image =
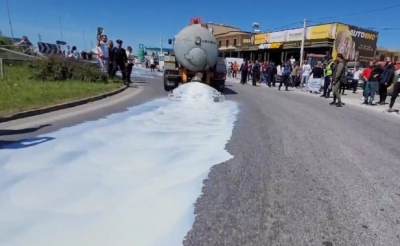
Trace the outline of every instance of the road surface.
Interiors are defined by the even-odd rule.
[[[374,245],[390,246],[400,245],[400,117],[370,110],[362,106],[349,105],[339,108],[328,105],[330,101],[302,92],[292,91],[288,92],[259,87],[228,83],[226,99],[238,102],[240,110],[232,137],[227,146],[227,150],[235,157],[231,160],[213,167],[203,189],[203,194],[195,205],[196,220],[184,241],[184,245],[236,245],[240,246],[289,245]],[[119,111],[151,99],[165,96],[161,79],[149,79],[143,86],[143,92],[129,100],[95,112],[53,122],[37,131],[23,132],[9,132],[0,137],[4,141],[15,141],[27,137],[31,137],[84,121],[97,119],[115,111]]]

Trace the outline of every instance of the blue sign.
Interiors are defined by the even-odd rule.
[[[139,44],[139,49],[144,49],[144,45],[143,44]]]
[[[56,43],[56,44],[60,45],[64,45],[68,44],[64,41],[57,40]]]

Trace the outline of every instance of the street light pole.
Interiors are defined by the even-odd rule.
[[[85,34],[84,29],[82,31],[84,44],[85,52],[87,47],[86,46]]]
[[[304,57],[304,46],[306,34],[307,32],[306,28],[307,22],[305,18],[303,21],[303,33],[301,42],[300,57],[300,68],[302,68]]]
[[[9,7],[8,0],[6,0],[6,4],[8,15],[10,28],[11,30],[11,34],[12,40],[14,43],[14,36],[13,29],[12,25],[10,12]]]
[[[59,23],[60,27],[61,41],[65,41],[63,39],[62,24],[61,21],[61,17],[59,15]]]

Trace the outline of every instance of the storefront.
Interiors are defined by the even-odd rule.
[[[329,56],[332,54],[332,51],[334,43],[334,39],[324,38],[326,39],[322,39],[306,40],[304,43],[304,52],[305,58],[309,53],[315,54],[319,54]],[[293,56],[298,62],[300,58],[301,41],[292,41],[290,42],[285,42],[283,45],[283,52],[282,56],[284,61],[288,60],[289,59]]]
[[[364,63],[375,57],[375,53],[377,46],[378,33],[373,31],[349,25],[338,23],[329,23],[321,25],[311,26],[305,29],[299,28],[269,33],[265,33],[246,36],[241,41],[235,48],[235,50],[230,52],[231,57],[245,58],[250,60],[282,62],[288,60],[293,56],[296,60],[300,59],[301,42],[304,36],[304,58],[309,54],[323,55],[335,57],[337,53],[342,53],[347,61],[357,61]]]

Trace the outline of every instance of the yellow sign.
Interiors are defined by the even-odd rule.
[[[255,35],[255,39],[254,44],[263,44],[268,43],[268,35],[270,34],[266,33],[262,33],[264,34],[257,34]]]
[[[335,38],[336,30],[336,23],[332,23],[334,24],[327,24],[309,27],[310,30],[308,35],[308,39],[318,39]]]
[[[251,39],[249,38],[244,38],[242,41],[243,44],[250,44],[251,43]]]
[[[280,48],[283,44],[284,43],[278,43],[280,42],[276,43],[271,43],[270,46],[271,49],[277,48],[276,49]]]

